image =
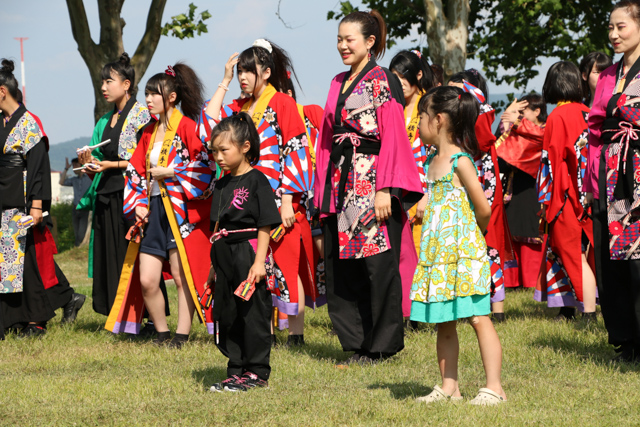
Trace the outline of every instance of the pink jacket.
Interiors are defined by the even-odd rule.
[[[602,124],[606,117],[606,111],[607,105],[613,94],[616,81],[616,73],[618,64],[616,63],[605,70],[600,74],[595,92],[593,105],[589,114],[588,121],[589,134],[588,141],[588,154],[587,165],[582,191],[593,193],[594,198],[599,198],[598,178],[599,174],[599,166],[602,143],[601,137],[602,133]]]

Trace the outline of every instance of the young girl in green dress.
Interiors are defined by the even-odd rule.
[[[502,360],[501,344],[490,318],[490,293],[491,275],[486,243],[483,234],[489,222],[491,210],[478,179],[473,157],[478,149],[474,128],[478,113],[478,104],[472,95],[456,87],[438,87],[431,90],[419,103],[420,120],[419,133],[423,144],[436,147],[437,151],[429,156],[425,165],[428,200],[423,222],[419,262],[413,280],[411,295],[411,320],[438,324],[437,347],[438,362],[442,378],[442,386],[436,385],[429,395],[417,399],[421,402],[452,401],[462,400],[458,385],[458,362],[459,346],[456,329],[456,321],[466,317],[476,332],[487,380],[486,385],[470,403],[478,405],[491,405],[507,401],[500,380]]]

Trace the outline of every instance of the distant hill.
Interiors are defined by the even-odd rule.
[[[91,137],[81,137],[68,141],[50,145],[49,154],[52,171],[63,171],[65,164],[65,157],[68,157],[69,162],[76,157],[76,149],[84,146],[85,145],[89,145]]]

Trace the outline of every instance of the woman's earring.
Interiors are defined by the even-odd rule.
[[[371,60],[371,55],[372,57],[370,50],[368,50],[368,60]]]

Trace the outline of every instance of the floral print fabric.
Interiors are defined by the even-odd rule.
[[[452,180],[459,157],[467,157],[473,162],[472,158],[465,152],[453,156],[454,161],[452,171],[442,178],[435,181],[427,181],[427,189],[428,201],[423,222],[419,262],[414,277],[410,296],[411,300],[427,303],[448,301],[460,297],[489,294],[491,287],[491,270],[485,240],[477,224],[473,207],[465,188],[454,186]],[[426,174],[433,154],[428,158],[425,170]]]

